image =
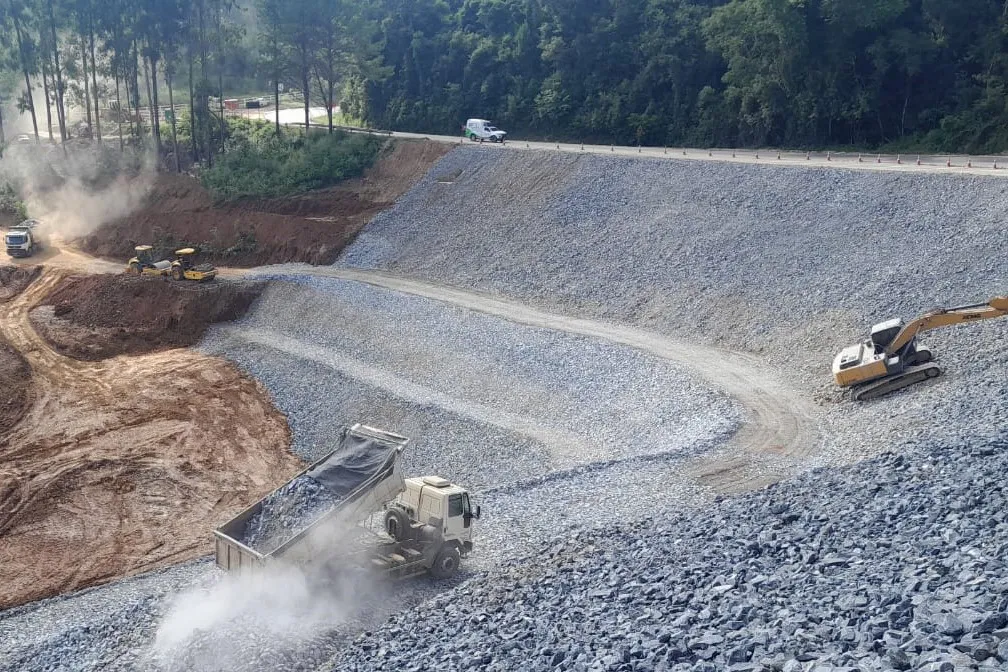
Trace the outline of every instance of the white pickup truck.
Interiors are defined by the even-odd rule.
[[[501,143],[504,143],[507,135],[505,131],[499,129],[492,125],[489,121],[481,119],[468,119],[465,128],[465,136],[472,140],[481,142],[485,141]]]

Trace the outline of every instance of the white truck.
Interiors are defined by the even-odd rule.
[[[5,242],[7,254],[12,257],[30,257],[36,252],[42,249],[42,242],[36,228],[39,222],[30,218],[11,228],[5,235]]]
[[[401,467],[401,453],[409,439],[395,434],[358,424],[346,431],[339,447],[214,531],[217,566],[232,573],[256,572],[276,562],[306,567],[369,569],[393,578],[404,578],[428,572],[436,578],[450,578],[459,568],[461,560],[472,551],[473,521],[480,518],[480,507],[473,505],[468,491],[437,476],[403,478]],[[308,483],[310,492],[322,492],[326,505],[294,524],[308,507],[290,503],[291,495]],[[263,517],[272,510],[287,526],[279,536],[272,528],[273,540],[262,543]],[[381,514],[380,529],[374,515]]]
[[[474,141],[484,142],[484,141],[504,143],[506,138],[506,132],[495,127],[488,121],[483,119],[468,119],[465,128],[465,136]]]

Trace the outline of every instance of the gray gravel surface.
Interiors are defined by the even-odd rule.
[[[340,499],[314,479],[306,475],[302,475],[283,485],[263,499],[261,510],[248,520],[241,541],[251,548],[263,554],[271,553],[333,509],[339,503]]]
[[[262,382],[291,422],[296,452],[311,462],[335,447],[341,427],[359,420],[415,438],[404,459],[409,473],[440,473],[475,490],[484,509],[473,555],[456,587],[420,579],[397,587],[321,585],[295,576],[255,585],[227,580],[205,561],[0,613],[0,670],[302,670],[331,659],[334,669],[551,669],[676,670],[1008,669],[1007,530],[1003,485],[1008,388],[1003,324],[974,325],[928,337],[949,373],[935,384],[858,407],[830,389],[828,366],[834,350],[856,340],[874,320],[1006,292],[1004,183],[978,179],[568,156],[462,148],[449,153],[420,184],[366,229],[339,263],[387,270],[521,299],[559,312],[594,316],[756,352],[823,403],[829,438],[820,463],[833,464],[894,447],[903,452],[844,469],[821,469],[753,495],[715,502],[684,475],[681,462],[719,445],[740,419],[737,407],[676,366],[627,348],[514,324],[432,302],[331,279],[285,277],[282,266],[259,274],[275,280],[244,321],[213,330],[203,349],[229,357]],[[436,184],[439,174],[461,171],[454,184]]]
[[[590,463],[657,454],[693,455],[735,427],[740,413],[730,400],[709,390],[682,367],[628,348],[548,330],[524,327],[493,317],[357,283],[333,279],[300,277],[273,281],[253,310],[237,324],[215,328],[201,346],[205,351],[229,357],[265,384],[278,407],[288,415],[294,437],[294,449],[305,459],[315,459],[329,447],[336,428],[354,419],[394,431],[414,439],[403,463],[408,473],[438,473],[478,490]]]
[[[698,510],[627,524],[610,530],[578,531],[543,549],[536,561],[509,560],[493,574],[474,578],[443,594],[419,610],[400,613],[377,630],[360,636],[334,659],[331,670],[483,669],[488,670],[805,670],[995,670],[1008,668],[1008,502],[1003,475],[1008,467],[1008,441],[962,445],[930,444],[901,455],[891,454],[844,469],[818,470],[759,492],[717,502]]]
[[[841,462],[937,435],[953,441],[966,434],[997,438],[1008,412],[1008,352],[1004,346],[1008,319],[948,329],[925,336],[948,373],[936,382],[860,407],[842,398],[833,387],[829,367],[836,351],[863,338],[872,323],[899,316],[908,318],[937,305],[961,305],[1008,292],[1008,229],[1003,222],[1008,183],[995,178],[950,176],[569,155],[546,152],[496,152],[463,146],[448,154],[390,210],[375,217],[337,263],[384,270],[516,298],[561,312],[627,322],[690,338],[759,353],[832,412],[825,433],[837,437],[826,457]],[[459,173],[452,184],[437,183],[438,176]],[[888,418],[884,424],[868,420],[882,413]]]

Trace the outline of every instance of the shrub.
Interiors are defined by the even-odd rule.
[[[212,168],[202,172],[201,181],[216,199],[226,201],[249,197],[277,198],[334,185],[344,180],[361,175],[373,162],[382,144],[382,140],[369,135],[341,133],[313,133],[306,137],[296,130],[285,129],[278,138],[271,123],[256,120],[236,119],[229,123],[229,149]]]

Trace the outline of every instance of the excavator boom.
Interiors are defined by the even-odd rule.
[[[832,366],[835,381],[841,387],[853,387],[855,400],[864,400],[878,397],[940,375],[941,369],[931,362],[931,350],[915,341],[919,333],[946,326],[989,319],[1008,315],[1008,296],[998,296],[987,302],[948,309],[936,309],[918,317],[904,325],[901,320],[892,320],[878,324],[873,328],[870,340],[844,349],[835,358]]]
[[[897,353],[911,341],[918,333],[945,326],[959,324],[964,322],[988,319],[1008,315],[1008,296],[995,297],[986,303],[976,304],[947,309],[938,309],[925,314],[913,320],[898,333],[890,345],[885,348],[889,355]]]

